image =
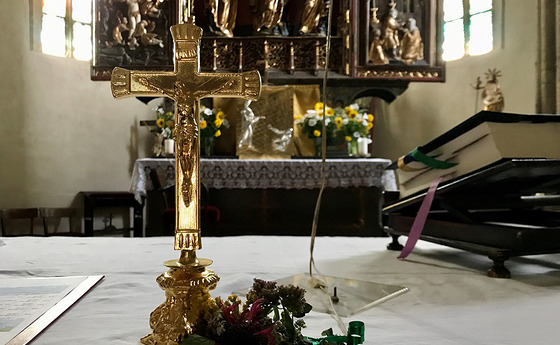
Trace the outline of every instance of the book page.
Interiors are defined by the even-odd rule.
[[[19,340],[13,344],[24,344],[29,341],[53,321],[104,276],[88,277],[84,276],[74,277],[32,278],[4,279],[0,280],[0,344],[12,344],[11,340],[18,336]],[[40,327],[34,327],[32,332],[27,332],[24,337],[21,336],[27,328],[50,311],[48,317],[43,319]],[[71,296],[71,303],[60,303]],[[76,289],[84,284],[89,286],[85,289]],[[79,290],[81,295],[71,294]]]

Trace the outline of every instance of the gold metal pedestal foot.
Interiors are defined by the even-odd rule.
[[[212,271],[205,268],[213,262],[206,259],[197,260],[195,251],[182,251],[180,260],[172,260],[164,263],[170,269],[158,277],[157,282],[166,293],[166,300],[150,314],[150,325],[152,333],[142,338],[141,343],[147,345],[178,345],[187,335],[192,334],[194,326],[207,303],[211,298],[209,291],[216,287],[219,277]]]

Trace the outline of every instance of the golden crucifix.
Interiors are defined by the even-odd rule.
[[[199,43],[202,30],[191,22],[172,26],[171,31],[175,45],[175,68],[174,72],[132,71],[117,67],[113,71],[111,81],[113,96],[119,98],[134,96],[166,96],[175,100],[175,115],[176,183],[176,217],[175,250],[195,250],[199,248],[199,224],[198,208],[199,186],[199,132],[198,128],[199,100],[205,97],[237,97],[253,100],[258,99],[261,85],[259,72],[255,71],[240,73],[199,73]]]
[[[199,180],[200,146],[198,121],[199,117],[199,100],[205,97],[237,97],[256,101],[260,95],[261,85],[260,74],[256,71],[241,73],[201,73],[199,67],[199,52],[202,29],[195,25],[190,0],[185,7],[185,0],[179,0],[179,7],[181,15],[186,18],[185,23],[172,26],[171,31],[174,43],[174,72],[142,71],[131,71],[118,67],[113,70],[111,80],[112,93],[115,98],[121,98],[135,96],[165,96],[175,100],[175,128],[174,132],[176,159],[176,219],[174,249],[182,251],[179,259],[164,262],[169,270],[157,278],[157,282],[166,293],[166,301],[155,309],[150,316],[150,325],[154,332],[141,339],[143,344],[178,344],[184,336],[192,333],[193,326],[202,310],[203,298],[210,298],[208,290],[213,289],[219,279],[212,271],[205,268],[213,261],[205,259],[197,259],[196,251],[201,248],[199,218]]]

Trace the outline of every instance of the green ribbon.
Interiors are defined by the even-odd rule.
[[[456,163],[448,162],[439,160],[429,156],[421,152],[417,149],[414,149],[410,154],[411,157],[415,160],[420,162],[424,164],[433,169],[448,169],[458,164]]]
[[[336,335],[332,334],[332,329],[327,330],[322,333],[326,337],[318,338],[304,337],[308,342],[313,345],[322,345],[334,343],[335,344],[339,344],[356,345],[363,344],[365,340],[365,324],[361,321],[352,321],[349,323],[347,335]]]

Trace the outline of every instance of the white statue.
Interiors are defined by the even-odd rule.
[[[244,106],[240,113],[242,117],[241,126],[241,137],[237,145],[241,148],[247,148],[254,149],[252,142],[254,127],[258,121],[265,117],[259,116],[255,116],[254,112],[249,106],[251,102],[250,100],[246,100]]]
[[[288,130],[280,130],[271,126],[272,125],[268,125],[268,129],[270,130],[277,135],[277,138],[276,138],[272,140],[272,144],[273,150],[280,152],[286,152],[287,146],[289,143],[292,137],[293,132],[293,128],[289,128]]]
[[[157,157],[158,157],[162,156],[163,152],[163,138],[164,140],[162,133],[158,132],[155,132],[154,135],[154,144],[152,150],[153,154]]]

